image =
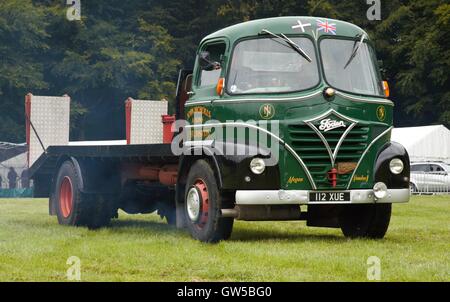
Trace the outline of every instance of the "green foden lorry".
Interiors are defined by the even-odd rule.
[[[353,24],[332,19],[311,17],[281,17],[246,22],[223,29],[204,38],[199,45],[193,70],[181,70],[178,81],[174,123],[171,129],[174,135],[160,144],[106,144],[50,145],[31,167],[37,194],[50,196],[50,213],[56,215],[61,224],[94,227],[106,226],[120,209],[130,213],[148,213],[156,211],[170,223],[189,230],[193,237],[204,242],[215,242],[231,238],[234,219],[250,221],[305,220],[308,226],[341,228],[346,237],[383,238],[389,226],[392,204],[409,202],[410,195],[409,184],[410,170],[409,157],[404,147],[390,140],[393,123],[394,103],[389,98],[389,87],[381,77],[373,45],[367,33]],[[184,120],[184,126],[178,126],[178,120]]]

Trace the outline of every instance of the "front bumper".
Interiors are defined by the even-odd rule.
[[[345,192],[350,192],[350,201],[342,202],[311,202],[309,199],[310,193],[314,193],[317,191],[297,190],[261,190],[245,191],[241,190],[236,192],[236,205],[242,205],[305,205],[334,204],[365,204],[388,203],[405,203],[409,202],[410,196],[410,189],[389,189],[385,198],[381,199],[377,199],[374,195],[374,191],[371,189],[369,190],[349,190]]]

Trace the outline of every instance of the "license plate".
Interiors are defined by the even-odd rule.
[[[313,192],[315,193],[310,193],[310,201],[313,202],[350,202],[350,192]]]

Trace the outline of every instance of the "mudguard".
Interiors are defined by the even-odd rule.
[[[375,176],[374,178],[376,182],[384,182],[389,189],[402,189],[409,188],[410,174],[410,161],[409,156],[407,151],[401,144],[394,142],[390,142],[383,146],[383,147],[378,154],[374,170]],[[389,166],[390,162],[393,158],[398,158],[402,160],[404,164],[404,168],[402,172],[398,175],[393,174],[390,170]]]
[[[270,157],[270,151],[263,149],[241,144],[223,143],[215,144],[204,144],[200,146],[193,146],[185,149],[184,155],[180,158],[180,177],[187,173],[189,166],[196,160],[200,158],[207,158],[213,166],[220,188],[224,190],[263,190],[280,189],[280,177],[278,165],[272,166],[267,166],[265,172],[260,175],[255,175],[249,168],[251,160],[256,157],[267,159]],[[229,155],[222,150],[235,150],[234,154],[247,154],[245,155]]]

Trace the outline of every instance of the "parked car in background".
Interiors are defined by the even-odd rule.
[[[411,174],[410,187],[412,192],[423,193],[441,193],[450,192],[450,165],[440,162],[420,162],[416,163],[411,163]]]

